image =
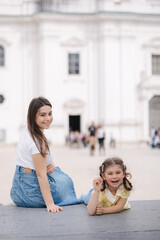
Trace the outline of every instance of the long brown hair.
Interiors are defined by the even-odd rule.
[[[40,97],[32,99],[29,106],[28,111],[27,119],[28,129],[38,149],[44,158],[49,151],[49,148],[47,140],[45,136],[36,123],[36,115],[38,111],[39,108],[46,105],[52,107],[51,103],[45,98],[43,97]]]
[[[106,168],[112,165],[119,165],[122,169],[122,170],[125,175],[125,177],[123,179],[123,183],[125,188],[129,191],[130,191],[134,188],[133,187],[131,183],[127,178],[128,176],[131,177],[131,174],[126,172],[127,168],[124,164],[124,163],[120,158],[114,157],[113,158],[109,158],[105,160],[99,168],[100,172],[100,176],[103,177],[102,175],[105,171]],[[107,186],[107,184],[106,180],[103,180],[103,185],[101,191],[104,191]]]

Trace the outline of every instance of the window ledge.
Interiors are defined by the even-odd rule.
[[[66,83],[71,82],[79,82],[83,83],[84,81],[85,80],[80,77],[76,78],[78,77],[71,77],[73,78],[68,77],[64,79],[65,84]]]

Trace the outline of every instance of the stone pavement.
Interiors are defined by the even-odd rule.
[[[18,240],[16,239],[24,240],[71,240],[153,240],[160,240],[160,201],[133,201],[131,204],[131,209],[118,213],[99,216],[89,216],[86,210],[86,206],[82,204],[78,205],[63,207],[63,212],[57,213],[48,213],[45,208],[40,209],[22,208],[13,205],[5,206],[0,206],[0,240]]]
[[[68,147],[60,146],[55,146],[51,147],[55,163],[57,165],[65,172],[70,175],[74,182],[77,195],[79,197],[81,193],[89,191],[92,187],[92,183],[93,179],[99,175],[99,167],[102,163],[107,157],[116,156],[121,157],[124,161],[127,166],[128,170],[132,175],[132,181],[134,188],[132,192],[129,200],[160,200],[160,188],[156,187],[159,182],[160,170],[160,149],[152,149],[145,145],[119,145],[116,149],[112,149],[106,146],[106,151],[105,155],[100,155],[97,148],[94,156],[89,156],[89,148],[73,149],[69,149]],[[9,194],[12,182],[12,180],[15,168],[16,150],[16,146],[0,146],[0,167],[1,171],[0,178],[0,203],[6,204],[10,204],[12,202]]]

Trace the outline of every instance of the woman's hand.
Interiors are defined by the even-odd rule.
[[[51,205],[50,203],[47,207],[47,211],[50,212],[57,213],[55,212],[63,211],[62,207],[59,206],[54,204],[53,202]]]
[[[96,191],[100,191],[102,187],[103,179],[100,177],[93,180],[93,186],[95,190]]]
[[[54,172],[55,171],[55,167],[53,163],[52,163],[48,165],[47,168],[47,174],[50,174]]]
[[[98,202],[96,209],[96,214],[98,215],[102,215],[103,213],[103,209],[100,203]]]

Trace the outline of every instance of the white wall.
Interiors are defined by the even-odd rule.
[[[81,115],[81,120],[82,132],[86,132],[88,126],[93,119],[96,124],[103,123],[105,127],[108,137],[112,132],[118,141],[139,141],[148,139],[148,102],[151,96],[155,94],[160,94],[157,86],[159,87],[158,81],[151,76],[151,56],[153,52],[160,54],[160,46],[159,42],[160,36],[160,19],[158,15],[156,16],[159,6],[154,10],[153,6],[148,6],[142,0],[139,6],[143,5],[144,11],[140,6],[140,11],[144,13],[150,11],[151,15],[144,15],[128,14],[129,8],[129,3],[122,2],[118,4],[113,1],[103,1],[99,2],[99,7],[105,6],[106,11],[110,10],[110,14],[106,13],[85,15],[62,14],[54,14],[40,13],[33,16],[21,17],[18,14],[28,15],[36,12],[38,8],[37,1],[15,1],[11,3],[15,6],[9,6],[9,1],[4,1],[0,0],[0,15],[4,15],[0,19],[0,44],[5,47],[6,55],[6,67],[0,67],[0,82],[1,90],[0,94],[4,94],[6,100],[0,106],[1,117],[0,122],[0,129],[6,129],[6,143],[17,142],[20,130],[26,123],[26,118],[28,105],[32,98],[42,95],[48,98],[52,102],[54,119],[53,126],[50,137],[55,142],[60,143],[64,143],[65,136],[68,132],[68,116],[75,114]],[[67,72],[67,54],[76,52],[80,53],[80,76],[70,76]],[[91,0],[87,11],[93,10],[96,7]],[[138,2],[134,0],[130,2],[135,10]],[[125,9],[126,13],[120,14],[117,11]],[[6,16],[12,13],[18,16],[16,17]],[[148,89],[146,91],[146,84],[141,82],[147,82]],[[69,4],[66,9],[69,11]],[[145,76],[141,77],[144,71]],[[85,11],[82,6],[81,11]],[[114,15],[112,12],[114,8]]]

